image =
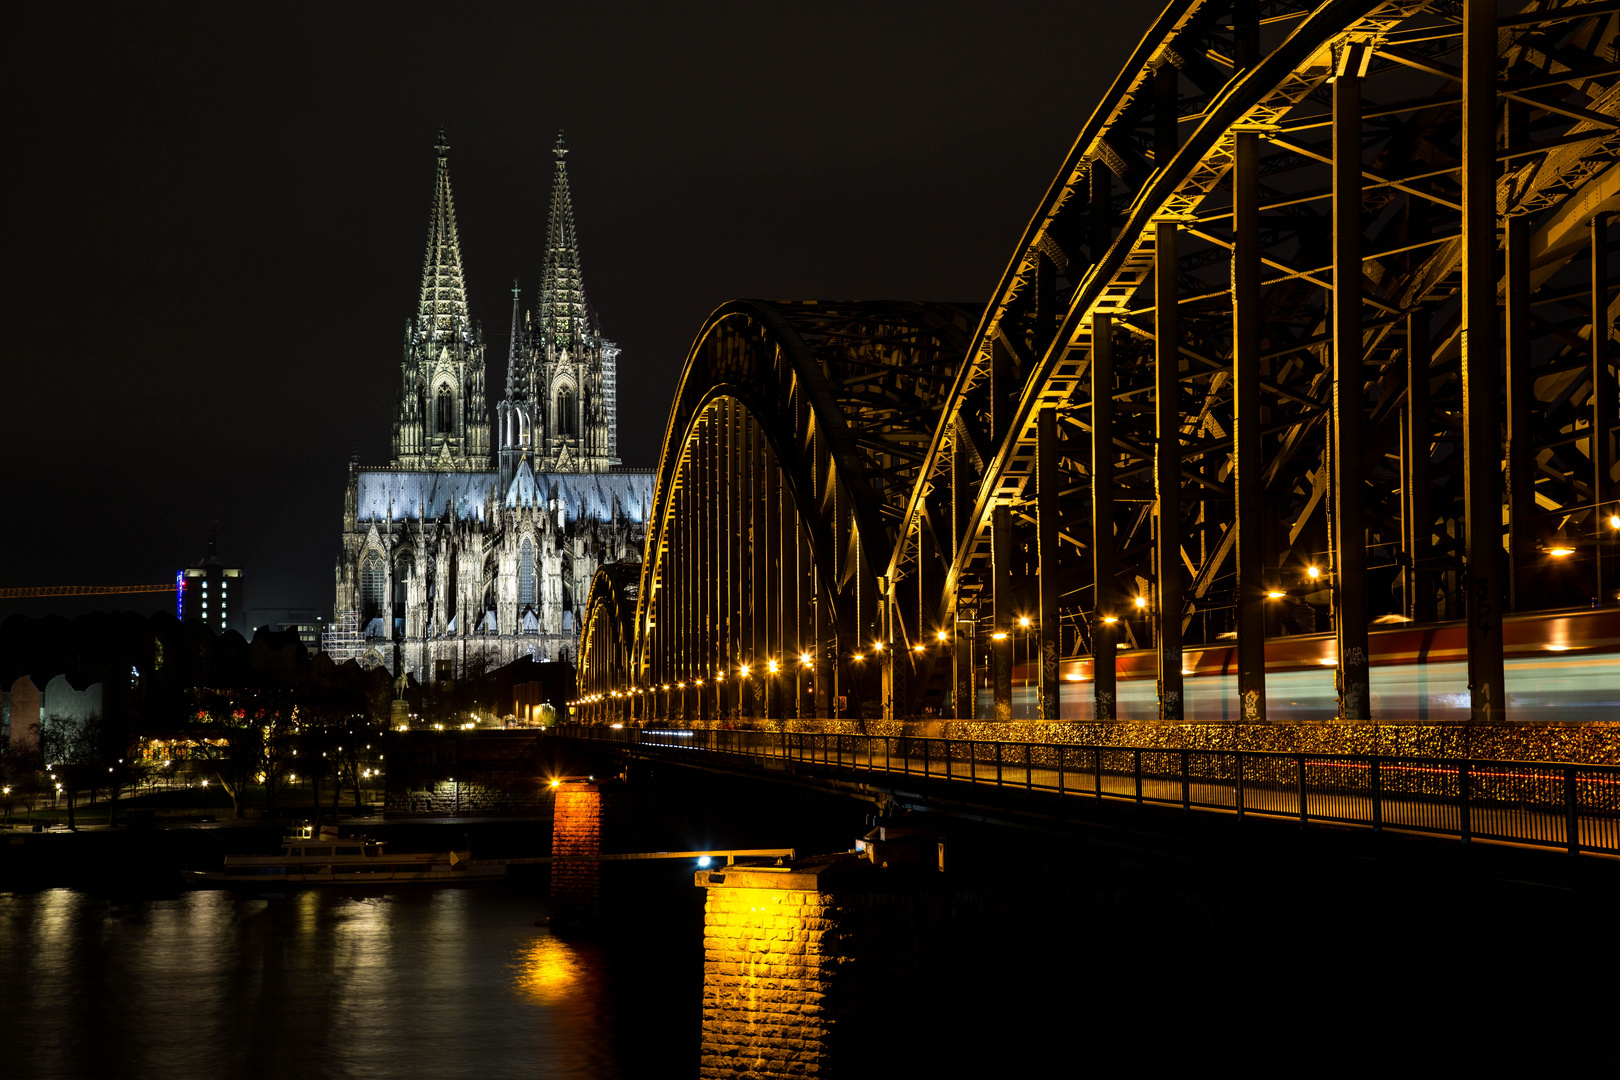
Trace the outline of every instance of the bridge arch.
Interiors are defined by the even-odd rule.
[[[809,639],[836,664],[816,692],[861,686],[843,666],[871,639],[905,651],[906,663],[884,665],[883,715],[974,714],[977,684],[991,684],[995,719],[1013,719],[1012,667],[1020,638],[1035,655],[1037,706],[1023,716],[1116,719],[1115,649],[1153,649],[1157,719],[1191,719],[1181,684],[1187,669],[1235,674],[1241,711],[1219,719],[1265,720],[1266,636],[1332,627],[1339,716],[1370,718],[1367,623],[1375,619],[1465,621],[1473,717],[1504,719],[1502,613],[1593,597],[1612,603],[1620,567],[1603,563],[1602,527],[1618,504],[1615,326],[1609,235],[1620,204],[1620,81],[1611,64],[1620,18],[1594,3],[1500,15],[1495,4],[1328,0],[1307,8],[1278,0],[1177,0],[1167,5],[1093,112],[1033,215],[986,308],[739,302],[716,311],[695,341],[666,435],[627,677],[664,692],[663,713],[695,718],[689,683]],[[775,491],[794,519],[767,536],[797,536],[795,611],[815,614],[810,631],[755,640],[754,583],[743,505]],[[1093,679],[1071,712],[1056,684],[1062,659]],[[921,348],[918,381],[884,354]],[[721,583],[715,560],[723,551],[747,576]],[[1552,551],[1577,553],[1560,587]]]
[[[1042,716],[1111,717],[1115,646],[1150,645],[1158,651],[1158,717],[1183,719],[1182,672],[1210,655],[1239,676],[1244,719],[1264,719],[1264,638],[1293,613],[1335,625],[1340,716],[1369,717],[1366,625],[1372,618],[1467,618],[1475,718],[1502,719],[1501,612],[1540,605],[1548,569],[1544,533],[1602,527],[1592,506],[1616,499],[1613,331],[1617,310],[1603,255],[1609,215],[1619,208],[1620,84],[1605,56],[1616,33],[1614,15],[1576,5],[1497,18],[1494,6],[1326,1],[1302,12],[1292,5],[1194,1],[1169,4],[1090,118],[1029,224],[978,326],[908,498],[886,579],[940,571],[936,610],[956,616],[956,696],[970,695],[976,659],[987,655],[997,719],[1012,718],[1011,672],[1021,624],[1031,626]],[[1058,660],[1093,654],[1096,675],[1084,712],[1060,710]],[[1574,295],[1548,341],[1530,306]],[[1568,440],[1582,426],[1600,433],[1586,453]],[[950,534],[931,568],[924,536]],[[1506,357],[1495,341],[1498,306],[1506,307]]]
[[[598,568],[593,576],[582,621],[576,683],[578,698],[573,706],[579,716],[596,721],[629,716],[631,702],[618,696],[619,692],[629,689],[630,652],[636,595],[640,581],[639,567],[629,563],[609,563]]]
[[[957,306],[907,303],[735,301],[715,310],[694,339],[672,407],[660,458],[637,603],[628,685],[653,697],[647,715],[710,720],[740,715],[828,715],[878,709],[887,681],[876,659],[889,644],[888,593],[877,584],[931,419],[961,361],[975,311]]]

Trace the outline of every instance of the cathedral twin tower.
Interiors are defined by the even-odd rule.
[[[500,474],[508,484],[525,458],[537,469],[564,472],[598,472],[617,464],[615,402],[618,347],[602,337],[585,295],[566,167],[567,151],[559,134],[538,304],[532,312],[521,312],[518,289],[514,286],[506,394],[496,408]],[[407,329],[399,402],[392,443],[394,468],[481,472],[489,466],[490,428],[485,389],[485,350],[481,330],[470,319],[447,162],[448,147],[442,135],[436,148],[438,164],[418,313]]]
[[[336,579],[333,631],[325,647],[335,660],[354,659],[426,682],[465,677],[518,659],[569,660],[577,655],[577,631],[592,577],[604,563],[639,561],[654,479],[652,471],[619,468],[616,453],[616,345],[604,339],[585,294],[562,140],[559,134],[537,304],[524,313],[515,286],[506,392],[496,405],[492,448],[483,334],[470,317],[447,164],[448,147],[441,133],[426,255],[416,316],[407,328],[389,468],[350,466]]]

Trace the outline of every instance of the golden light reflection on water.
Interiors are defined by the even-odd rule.
[[[567,1000],[580,990],[585,971],[581,956],[576,949],[558,938],[547,935],[536,939],[524,947],[516,964],[516,986],[526,996],[543,1006],[555,1006]]]

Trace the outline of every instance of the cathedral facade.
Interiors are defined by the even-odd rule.
[[[655,474],[620,468],[616,452],[616,372],[619,349],[603,337],[585,292],[561,135],[558,140],[537,303],[526,312],[514,284],[505,395],[495,406],[493,427],[486,398],[484,338],[470,316],[444,142],[441,136],[418,310],[406,330],[389,467],[350,465],[336,578],[334,627],[348,627],[326,645],[336,659],[354,658],[429,682],[480,674],[525,655],[538,660],[573,660],[590,579],[603,563],[640,561]]]

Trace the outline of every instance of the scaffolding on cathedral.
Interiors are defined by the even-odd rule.
[[[339,613],[335,620],[322,634],[322,650],[336,663],[359,659],[364,652],[364,643],[359,632],[358,613],[352,610]]]

